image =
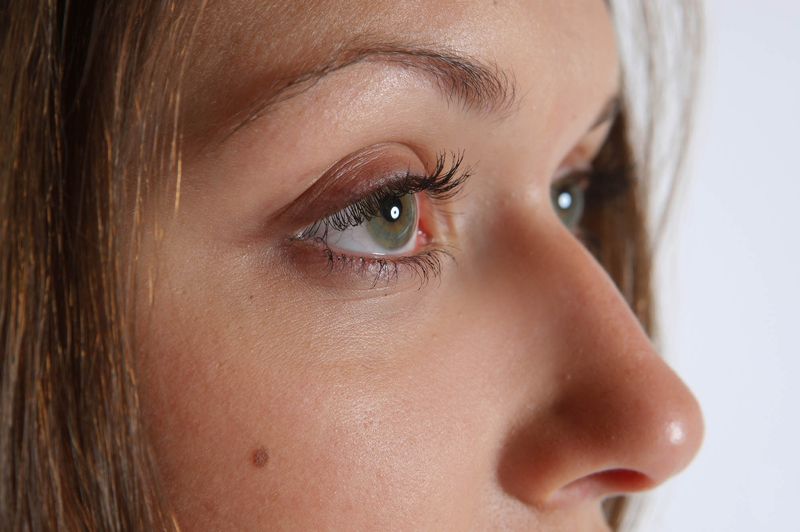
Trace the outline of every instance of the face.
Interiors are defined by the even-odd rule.
[[[145,416],[168,499],[184,529],[529,530],[590,530],[604,527],[599,503],[608,496],[652,488],[685,467],[698,449],[702,428],[696,400],[658,356],[609,277],[581,243],[579,218],[588,167],[607,136],[620,76],[614,33],[606,3],[600,0],[428,2],[373,1],[278,3],[234,0],[209,4],[195,33],[183,85],[184,147],[179,209],[165,208],[163,238],[146,246],[138,267],[150,290],[141,297],[139,378]]]

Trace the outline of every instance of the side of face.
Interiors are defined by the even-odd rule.
[[[585,530],[604,527],[599,503],[609,495],[652,488],[682,469],[695,454],[703,432],[698,406],[689,391],[660,359],[611,280],[554,211],[550,192],[557,177],[589,164],[605,138],[609,124],[595,124],[605,105],[618,90],[619,68],[612,24],[603,1],[420,2],[268,3],[234,0],[210,4],[204,14],[186,81],[184,171],[180,212],[167,223],[162,241],[148,245],[141,261],[141,277],[154,276],[153,305],[142,303],[139,372],[143,406],[166,491],[184,529],[340,529],[479,530],[492,529]],[[405,263],[383,278],[361,250],[336,260],[298,235],[320,218],[336,213],[386,175],[430,171],[438,154],[460,154],[471,175],[457,194],[443,202],[420,200],[428,239],[406,255],[435,244],[447,249],[439,271],[420,274]],[[445,95],[447,88],[398,55],[377,54],[338,68],[269,105],[259,104],[279,83],[347,49],[368,47],[437,50],[487,65],[507,83],[504,106],[479,107]]]

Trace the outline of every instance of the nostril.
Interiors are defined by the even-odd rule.
[[[554,494],[551,501],[558,504],[573,501],[612,496],[618,494],[644,491],[653,488],[657,483],[647,476],[637,471],[626,469],[608,469],[583,477],[567,485]]]
[[[649,489],[653,487],[655,482],[647,476],[636,471],[625,469],[612,469],[593,474],[586,478],[587,481],[593,482],[603,487],[607,493],[637,492]]]

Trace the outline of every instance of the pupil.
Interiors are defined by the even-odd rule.
[[[394,222],[400,219],[402,212],[402,203],[400,198],[395,196],[384,198],[381,202],[381,214],[387,221]]]
[[[375,244],[380,246],[384,253],[391,251],[399,251],[410,242],[412,243],[417,231],[417,216],[416,199],[414,195],[409,193],[384,196],[378,200],[378,211],[373,218],[368,221],[366,228]]]

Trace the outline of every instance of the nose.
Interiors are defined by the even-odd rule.
[[[525,379],[526,370],[518,371],[520,386],[528,389],[521,396],[514,424],[508,431],[499,467],[499,478],[506,492],[525,503],[539,507],[593,499],[652,488],[683,469],[694,457],[702,441],[703,425],[700,409],[692,393],[655,352],[645,332],[609,277],[575,239],[559,229],[549,236],[537,235],[547,253],[535,253],[535,260],[517,262],[517,273],[505,277],[514,285],[507,294],[521,310],[512,314],[522,320],[535,319],[539,335],[535,356],[528,352],[527,377],[538,373],[538,377]],[[523,310],[536,305],[531,301],[547,302],[547,311],[532,314]]]

